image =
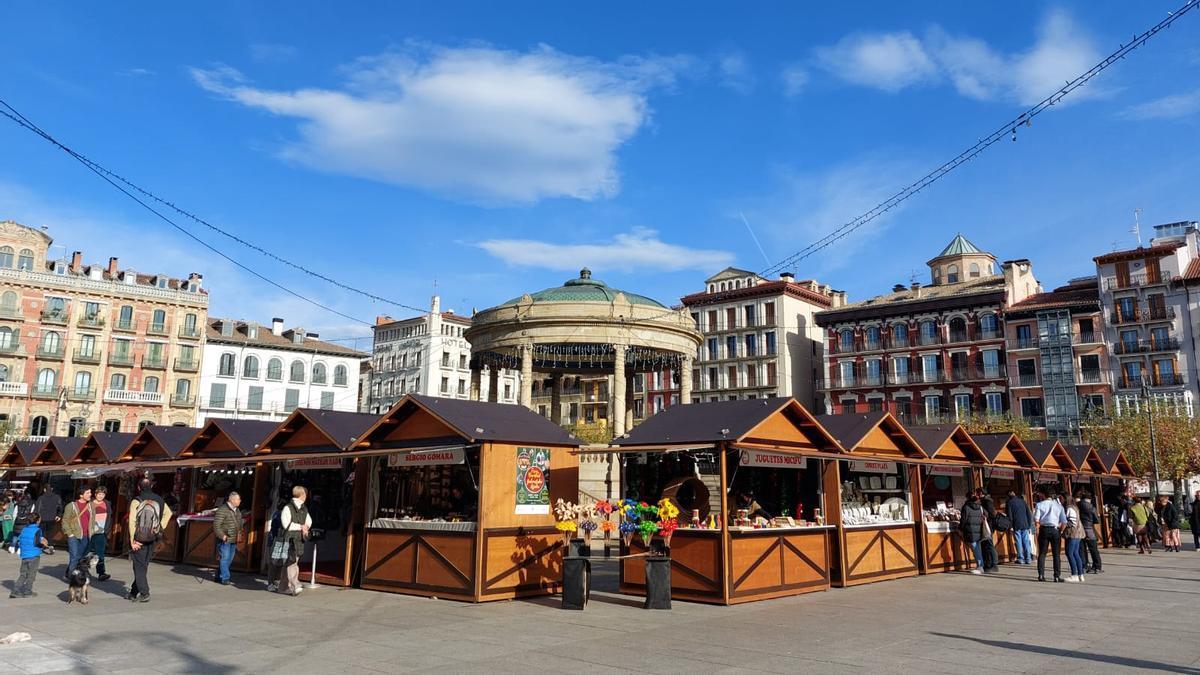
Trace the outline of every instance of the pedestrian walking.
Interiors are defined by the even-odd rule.
[[[1133,504],[1129,510],[1129,516],[1136,540],[1139,554],[1151,554],[1151,530],[1155,525],[1155,513],[1153,509],[1141,496],[1133,496]]]
[[[1065,581],[1069,582],[1084,582],[1085,569],[1081,552],[1082,543],[1086,535],[1081,519],[1081,515],[1077,505],[1077,500],[1065,503],[1065,509],[1067,524],[1065,531],[1067,546],[1066,551],[1071,574]]]
[[[307,497],[307,490],[302,486],[295,486],[292,493],[294,497],[286,503],[280,514],[280,534],[287,543],[288,551],[283,577],[278,587],[278,592],[289,594],[296,596],[300,594],[302,588],[299,582],[299,560],[304,550],[304,546],[312,524],[312,519],[305,504]]]
[[[1100,517],[1093,504],[1089,494],[1085,492],[1081,496],[1078,505],[1081,523],[1085,532],[1082,551],[1084,555],[1085,573],[1099,574],[1103,572],[1101,559],[1098,545],[1097,528],[1100,524]]]
[[[63,503],[61,497],[53,491],[49,484],[44,484],[41,489],[41,493],[33,504],[40,517],[40,526],[43,538],[49,541],[54,539],[54,535],[58,526],[61,521],[63,512]],[[44,553],[48,555],[54,555],[54,549],[48,542],[44,549]]]
[[[1034,513],[1034,519],[1037,530],[1038,559],[1037,564],[1039,581],[1045,581],[1045,559],[1048,553],[1052,553],[1053,559],[1053,582],[1064,582],[1061,573],[1061,533],[1066,524],[1066,515],[1062,506],[1055,498],[1040,491],[1036,495],[1037,501]]]
[[[67,538],[69,559],[64,578],[69,577],[70,573],[85,553],[94,521],[92,514],[92,490],[90,486],[82,485],[77,489],[76,498],[64,507],[62,521],[62,531]]]
[[[243,517],[239,510],[240,502],[240,495],[236,492],[230,492],[225,502],[217,508],[214,516],[213,525],[214,536],[217,540],[218,566],[216,581],[221,584],[226,585],[231,584],[230,567],[236,553],[237,544],[241,537],[243,526]]]
[[[161,540],[162,534],[172,515],[171,511],[162,498],[152,490],[152,481],[148,478],[142,478],[139,483],[140,493],[130,504],[129,516],[127,525],[130,539],[130,559],[132,564],[134,580],[130,587],[128,599],[135,602],[148,602],[150,598],[150,588],[148,582],[148,568],[157,544]]]
[[[988,528],[985,537],[979,541],[983,554],[985,572],[998,572],[998,554],[993,541],[993,533],[996,528],[996,518],[997,514],[992,497],[983,488],[978,488],[975,492],[978,501],[986,516]]]
[[[1200,489],[1195,494],[1191,505],[1191,509],[1189,515],[1189,521],[1192,534],[1194,541],[1194,546],[1196,551],[1200,552]]]
[[[1164,550],[1168,552],[1180,552],[1180,522],[1179,511],[1173,500],[1167,495],[1159,495],[1159,501],[1160,507],[1158,511],[1160,527]]]
[[[36,597],[37,593],[33,591],[33,586],[40,564],[40,558],[48,543],[40,528],[40,517],[35,511],[26,516],[22,529],[17,541],[17,551],[21,559],[19,575],[10,594],[9,598],[19,598]]]
[[[1032,514],[1028,505],[1022,496],[1010,489],[1006,503],[1006,511],[1012,525],[1013,536],[1017,551],[1017,563],[1027,565],[1032,564]]]
[[[106,551],[108,538],[110,534],[113,515],[111,502],[106,499],[106,486],[98,485],[93,492],[93,523],[85,554],[92,553],[97,556],[97,577],[99,581],[108,581],[111,577],[106,571]]]
[[[0,545],[6,548],[9,546],[12,540],[12,535],[16,510],[16,499],[10,490],[4,497],[2,505],[0,505]]]
[[[1121,494],[1114,509],[1115,519],[1114,533],[1117,532],[1118,545],[1124,548],[1129,548],[1136,543],[1136,529],[1133,524],[1130,514],[1133,502],[1129,494]]]
[[[14,555],[17,551],[16,544],[21,532],[28,521],[28,516],[36,511],[32,497],[28,491],[22,491],[17,495],[13,515],[13,527],[9,543],[9,553]]]
[[[976,564],[976,568],[971,570],[972,574],[979,575],[983,574],[985,569],[985,560],[981,542],[984,538],[987,531],[987,520],[986,513],[976,494],[969,494],[962,507],[959,524],[961,534],[965,542],[971,547]]]

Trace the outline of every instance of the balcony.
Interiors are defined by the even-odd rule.
[[[1177,315],[1174,307],[1159,307],[1144,305],[1138,305],[1127,311],[1123,311],[1120,305],[1114,305],[1111,314],[1111,320],[1114,325],[1125,325],[1154,322],[1173,321]]]
[[[1101,384],[1109,384],[1109,375],[1107,371],[1099,370],[1081,370],[1076,373],[1076,384],[1086,385]]]
[[[1179,348],[1179,341],[1175,338],[1163,338],[1157,339],[1133,341],[1133,340],[1120,341],[1114,344],[1113,350],[1116,355],[1128,355],[1154,352],[1177,351]]]
[[[114,403],[161,406],[164,399],[163,394],[159,392],[133,391],[116,389],[107,389],[104,393],[104,401]]]
[[[1155,339],[1151,338],[1147,343],[1146,352],[1154,352],[1177,351],[1180,347],[1178,339],[1174,338],[1167,338]]]
[[[35,384],[31,393],[34,398],[41,398],[46,399],[53,398],[57,398],[59,394],[59,390],[58,386],[51,384]]]
[[[1149,273],[1143,271],[1131,274],[1126,277],[1112,276],[1104,277],[1104,290],[1108,291],[1133,288],[1137,288],[1167,284],[1173,276],[1168,272],[1153,271]]]
[[[1100,334],[1093,331],[1079,333],[1075,338],[1074,343],[1077,344],[1093,344],[1101,342],[1103,341],[1098,337]]]
[[[71,388],[67,390],[67,399],[74,401],[91,401],[95,399],[96,390],[88,388]]]
[[[941,343],[941,335],[923,335],[925,334],[919,336],[919,345],[923,346],[936,345]]]
[[[64,348],[61,344],[52,347],[44,344],[40,344],[36,352],[37,358],[49,360],[63,360],[64,356]]]
[[[105,324],[104,318],[98,315],[83,316],[78,320],[77,325],[84,328],[102,328]]]
[[[26,396],[28,391],[28,384],[21,382],[0,382],[0,395],[15,396]]]
[[[165,336],[169,335],[169,331],[164,323],[155,323],[151,322],[147,328],[147,334],[152,335]]]
[[[1125,325],[1139,323],[1142,319],[1140,310],[1136,307],[1128,311],[1124,312],[1117,307],[1113,311],[1110,316],[1111,322],[1115,325]]]
[[[1013,380],[1014,386],[1025,387],[1033,387],[1040,386],[1040,382],[1037,373],[1018,373]]]
[[[966,342],[970,340],[969,333],[966,331],[950,331],[949,336],[949,343],[955,343]]]
[[[0,306],[0,319],[20,321],[23,320],[23,315],[19,307],[8,307]]]
[[[195,407],[196,400],[194,396],[186,395],[173,394],[170,399],[170,406],[175,407]]]
[[[197,326],[192,326],[182,325],[178,331],[178,335],[180,338],[191,339],[198,339],[201,335],[201,329]]]
[[[199,365],[199,361],[194,358],[189,359],[181,358],[176,358],[174,365],[175,370],[183,372],[194,372],[198,371]]]
[[[1149,387],[1170,387],[1181,386],[1185,384],[1184,376],[1177,374],[1168,374],[1145,377],[1134,377],[1123,373],[1118,380],[1118,388],[1123,389],[1141,389],[1144,379]]]
[[[991,340],[1003,338],[1003,331],[997,328],[998,329],[979,329],[977,340]]]
[[[76,349],[73,354],[73,362],[83,364],[99,364],[101,357],[101,353],[93,349]]]
[[[136,322],[132,319],[118,319],[114,324],[113,329],[117,331],[128,332],[134,332],[136,329]]]
[[[146,369],[165,370],[167,365],[167,359],[162,356],[156,356],[147,354],[142,356],[141,362],[142,368]]]
[[[0,356],[13,356],[22,355],[22,346],[17,342],[10,342],[6,344],[0,344]]]
[[[1039,348],[1038,339],[1034,337],[1020,337],[1016,338],[1010,339],[1007,342],[1009,350],[1035,349]]]
[[[1174,307],[1150,307],[1143,313],[1144,321],[1161,321],[1174,320],[1176,317],[1176,312]]]
[[[227,398],[201,397],[199,400],[199,408],[204,409],[231,410],[236,409],[236,400],[232,398]]]
[[[109,365],[118,366],[132,366],[134,363],[134,355],[130,352],[115,352],[110,354],[108,360]]]
[[[1158,387],[1163,387],[1182,386],[1185,382],[1184,377],[1179,374],[1160,374],[1152,377],[1151,386]]]
[[[1022,417],[1031,428],[1044,428],[1046,425],[1045,420],[1045,416],[1039,415],[1022,415]]]
[[[48,324],[67,325],[68,321],[68,317],[65,310],[53,309],[46,309],[41,312],[40,317],[42,322]]]

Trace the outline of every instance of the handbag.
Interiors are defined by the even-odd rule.
[[[271,547],[270,558],[273,564],[280,565],[288,564],[289,552],[291,547],[289,540],[285,537],[276,537]]]
[[[999,532],[1006,532],[1012,530],[1012,520],[1005,514],[1001,513],[996,515],[995,520],[995,529]]]

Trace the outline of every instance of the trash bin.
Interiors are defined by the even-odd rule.
[[[589,558],[577,556],[568,556],[563,558],[563,576],[562,609],[583,610],[585,607],[590,595],[591,562]]]
[[[591,553],[590,542],[582,538],[574,538],[570,540],[567,556],[575,556],[590,557]]]
[[[646,589],[644,609],[671,609],[671,557],[659,556],[652,556],[645,559],[645,571]]]

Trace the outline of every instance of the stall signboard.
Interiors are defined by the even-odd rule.
[[[1115,477],[1101,477],[1101,483],[1107,485],[1120,485],[1120,479]]]
[[[998,467],[987,470],[986,475],[990,478],[1005,480],[1013,480],[1016,476],[1016,470],[1011,468]]]
[[[388,467],[428,466],[462,464],[465,460],[465,451],[461,448],[445,448],[439,449],[412,451],[407,453],[388,455]]]
[[[746,449],[741,451],[739,465],[745,467],[772,467],[802,469],[806,469],[807,458],[803,456],[781,453],[768,452]]]
[[[897,472],[897,467],[896,462],[871,460],[854,460],[851,463],[850,471],[860,473],[872,473],[893,474]]]
[[[1036,476],[1037,482],[1042,483],[1055,483],[1059,482],[1058,474],[1039,472]]]
[[[516,461],[516,497],[515,514],[526,515],[550,514],[550,488],[549,484],[550,462],[550,450],[546,448],[536,448],[518,447]]]
[[[293,470],[335,469],[341,469],[342,457],[318,457],[289,460],[287,464],[288,469]]]
[[[934,476],[939,476],[962,477],[964,473],[964,467],[946,466],[935,466],[937,465],[927,467],[927,475]]]

